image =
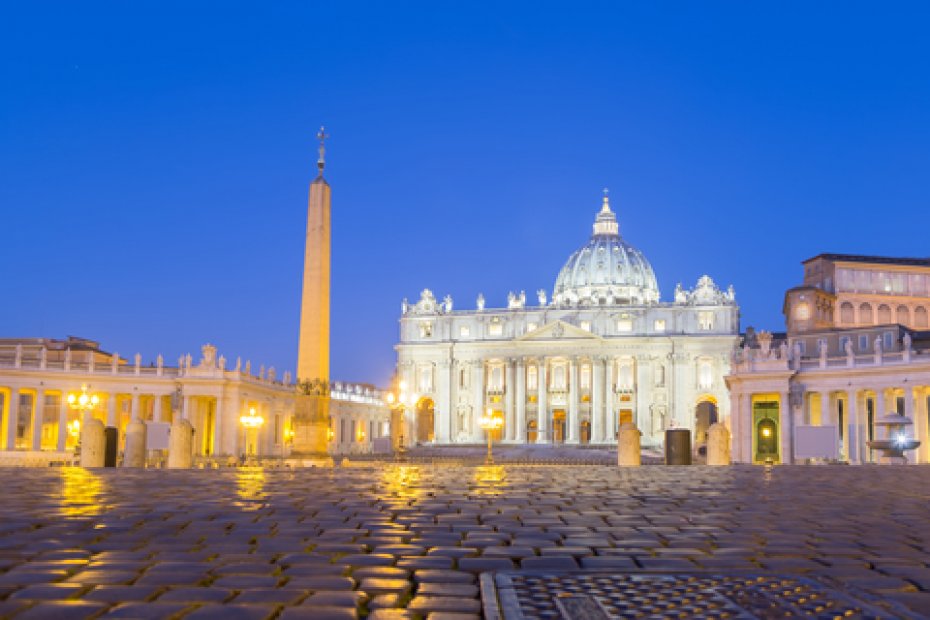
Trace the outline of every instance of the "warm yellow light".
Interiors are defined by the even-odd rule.
[[[402,392],[406,391],[407,387],[407,385],[406,381],[401,381],[399,384],[399,388],[401,392]]]
[[[357,441],[360,442],[364,442],[365,440],[366,434],[364,430],[360,429],[359,429],[357,433]]]
[[[79,434],[81,425],[79,420],[76,419],[71,422],[67,424],[67,430],[69,434],[73,437],[77,437]]]
[[[767,427],[762,429],[762,437],[767,438],[771,436],[771,429]]]
[[[240,417],[240,423],[246,428],[260,428],[264,423],[264,418],[256,413],[255,407],[249,407],[249,414]]]
[[[496,430],[502,428],[504,422],[502,417],[494,415],[492,410],[488,408],[486,415],[482,416],[478,419],[478,423],[479,427],[485,430]]]
[[[414,393],[411,398],[411,404],[416,404],[420,399],[420,395],[415,393]]]
[[[334,438],[335,434],[333,428],[328,428],[327,431],[327,437],[328,441],[332,441]]]
[[[393,393],[389,392],[388,391],[386,398],[387,403],[392,405],[395,401],[395,397]]]
[[[95,394],[88,394],[87,392],[88,386],[85,384],[81,386],[81,393],[77,395],[73,393],[67,396],[67,402],[71,408],[77,410],[88,411],[96,407],[99,403],[99,397]]]
[[[72,405],[76,402],[76,398],[75,394],[72,393],[67,396],[67,402],[71,405]]]

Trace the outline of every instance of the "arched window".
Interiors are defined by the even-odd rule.
[[[538,370],[536,366],[530,366],[527,370],[527,389],[532,390],[538,389]]]
[[[711,361],[706,359],[700,359],[698,362],[698,387],[703,390],[710,389],[713,385],[713,367]]]
[[[854,311],[854,307],[852,303],[848,302],[844,302],[841,306],[841,311],[840,322],[844,324],[848,324],[850,325],[855,323]]]
[[[928,328],[928,313],[925,307],[920,306],[915,309],[914,316],[914,326],[918,328]]]
[[[878,324],[888,324],[892,322],[892,314],[889,305],[881,304],[878,309],[877,316]]]
[[[558,365],[553,368],[553,375],[552,388],[556,390],[566,390],[566,374],[564,365]]]
[[[873,313],[871,305],[867,303],[862,303],[859,308],[859,324],[874,324]]]
[[[622,389],[633,389],[633,366],[628,362],[621,362],[618,373],[618,387]]]
[[[905,305],[900,305],[896,310],[896,322],[903,325],[908,325],[910,322],[910,315],[909,310]]]

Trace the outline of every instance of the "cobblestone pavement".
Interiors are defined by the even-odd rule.
[[[330,469],[266,470],[249,468],[204,471],[43,469],[0,469],[0,616],[20,618],[315,618],[426,618],[444,620],[480,618],[478,573],[502,569],[717,570],[770,570],[785,574],[826,576],[907,605],[930,617],[930,467],[645,467],[629,471],[607,466],[517,466],[475,467],[390,464]]]

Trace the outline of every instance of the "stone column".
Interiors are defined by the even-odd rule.
[[[153,412],[153,422],[162,422],[162,403],[163,399],[162,395],[157,394],[154,395]]]
[[[188,420],[190,419],[191,409],[191,395],[185,394],[182,401],[181,419]]]
[[[443,359],[437,365],[437,395],[434,426],[434,441],[438,443],[449,443],[450,438],[452,399],[451,390],[452,381],[451,376],[452,363],[447,359]]]
[[[131,397],[130,419],[132,420],[141,419],[140,402],[140,397],[138,393],[133,393]]]
[[[6,449],[11,451],[15,450],[20,396],[20,392],[18,388],[10,388],[10,401],[8,407],[8,413],[6,423],[7,434],[6,439]]]
[[[108,396],[107,403],[107,426],[114,427],[117,425],[117,404],[118,396],[115,392],[111,392]]]
[[[515,429],[514,438],[517,443],[526,443],[526,375],[524,359],[521,357],[516,359],[516,380]]]
[[[615,369],[616,360],[612,357],[607,357],[606,362],[605,403],[606,416],[605,425],[605,438],[608,443],[613,443],[617,441],[619,429],[618,424],[618,407],[616,401],[615,384],[616,382]],[[634,361],[633,375],[634,379],[634,397],[632,401],[634,407],[638,408],[636,404],[639,398],[639,387],[636,379],[636,375],[639,365],[638,361]],[[633,414],[634,426],[637,420],[637,413],[635,410]]]
[[[754,430],[752,406],[752,398],[750,393],[739,393],[737,404],[737,410],[731,417],[733,428],[733,434],[732,438],[734,449],[734,457],[737,462],[752,463],[753,459],[752,448],[752,434]]]
[[[68,412],[69,408],[65,391],[61,390],[60,394],[57,441],[56,449],[63,452],[66,448],[66,444],[68,433],[67,422],[68,424]]]
[[[859,416],[859,406],[857,394],[855,390],[850,390],[846,392],[846,415],[847,419],[846,423],[847,427],[846,437],[847,451],[847,457],[850,463],[855,464],[861,463],[860,439]]]
[[[779,420],[780,442],[781,462],[787,464],[793,463],[793,448],[794,418],[791,405],[789,392],[785,391],[780,393],[779,398]]]
[[[473,414],[470,421],[469,435],[473,441],[480,442],[482,439],[482,430],[478,425],[478,420],[485,412],[486,397],[485,388],[485,369],[484,360],[478,360],[474,363],[473,372]]]
[[[915,404],[914,389],[905,385],[903,390],[904,404],[904,416],[911,420],[912,422],[916,422],[915,417]],[[918,449],[912,450],[908,456],[908,461],[916,463],[919,462],[919,446]],[[912,427],[916,437],[917,429],[918,431],[916,424]]]
[[[928,418],[927,395],[927,388],[922,387],[915,389],[916,395],[916,403],[914,409],[915,414],[914,425],[915,438],[922,443],[917,449],[916,462],[921,463],[926,463],[930,462],[930,436],[928,436]]]
[[[570,358],[568,372],[569,376],[568,395],[568,415],[567,424],[566,443],[575,444],[579,443],[579,417],[578,413],[579,407],[579,366],[576,358]]]
[[[514,360],[509,358],[506,363],[505,392],[505,418],[504,435],[507,442],[513,442],[515,435],[515,399]]]
[[[874,439],[884,439],[887,437],[881,436],[880,437],[878,432],[880,427],[876,426],[876,422],[886,415],[887,409],[887,396],[888,390],[879,387],[876,391],[876,396],[874,400],[874,413],[872,423],[872,433]],[[875,457],[880,456],[876,452]],[[865,437],[869,437],[867,433]]]
[[[592,429],[592,443],[604,443],[604,403],[605,363],[604,358],[600,357],[595,357],[592,361],[592,392],[591,407]]]
[[[537,381],[538,385],[537,408],[537,438],[536,443],[549,443],[549,415],[547,399],[547,394],[548,390],[546,364],[545,358],[537,358]]]
[[[31,441],[31,449],[35,451],[41,450],[41,436],[43,424],[45,392],[44,389],[38,388],[34,396]]]
[[[833,408],[831,405],[831,391],[821,391],[820,394],[821,409],[820,422],[820,426],[829,426],[834,424],[834,415]]]

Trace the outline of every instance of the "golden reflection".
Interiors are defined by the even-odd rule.
[[[478,495],[485,495],[496,496],[502,494],[502,484],[506,478],[504,466],[498,465],[485,465],[476,467],[473,480],[473,491]]]
[[[97,516],[103,509],[101,499],[104,489],[104,482],[98,475],[87,469],[76,467],[63,467],[61,471],[62,480],[61,495],[61,514],[67,517],[76,517]]]
[[[236,503],[238,506],[247,510],[258,510],[261,506],[261,502],[267,498],[267,494],[264,489],[265,483],[265,475],[263,467],[257,467],[245,466],[238,469],[236,473],[237,491],[238,496],[242,501]]]
[[[420,470],[419,466],[401,465],[389,465],[382,470],[382,483],[384,487],[383,497],[389,501],[398,500],[408,504],[423,496],[424,491],[420,483]]]

